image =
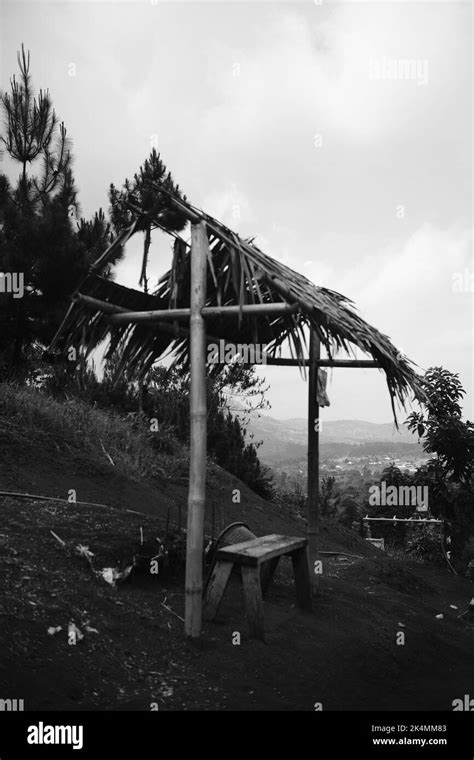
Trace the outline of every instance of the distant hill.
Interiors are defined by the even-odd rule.
[[[421,453],[422,449],[416,437],[403,426],[397,431],[393,423],[378,424],[359,420],[337,420],[335,421],[324,421],[320,436],[322,457],[330,457],[352,455],[359,451],[361,455],[371,455],[380,452],[386,454],[389,450],[404,455]],[[263,441],[258,453],[261,461],[267,464],[274,464],[286,461],[299,461],[307,455],[307,420],[303,418],[293,418],[285,420],[279,420],[266,415],[252,417],[247,429],[247,435],[255,441]]]

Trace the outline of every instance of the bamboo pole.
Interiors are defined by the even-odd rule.
[[[190,393],[190,470],[188,500],[185,596],[185,634],[194,638],[200,637],[202,616],[202,576],[206,470],[206,444],[207,422],[206,395],[206,346],[205,323],[201,311],[205,302],[206,275],[208,244],[205,222],[192,225],[191,240],[191,270],[190,363],[191,384]]]
[[[308,400],[308,452],[307,475],[307,518],[308,554],[309,567],[313,598],[319,591],[320,573],[315,572],[315,564],[318,560],[319,540],[319,430],[320,424],[317,391],[318,363],[320,359],[320,339],[312,329],[310,333],[309,360]]]
[[[140,323],[147,322],[152,323],[157,320],[170,319],[168,320],[181,319],[190,319],[191,313],[191,308],[177,308],[175,309],[167,309],[143,311],[127,311],[110,315],[109,321],[112,323]]]
[[[79,293],[75,293],[71,299],[76,303],[81,303],[84,307],[93,311],[100,311],[109,316],[109,320],[112,321],[112,317],[117,314],[129,313],[129,309]],[[153,321],[152,326],[160,331],[178,337],[187,338],[190,334],[190,329],[181,325],[170,325],[169,323],[160,321]],[[216,336],[207,335],[207,340],[211,342],[219,342],[220,338]]]
[[[298,309],[297,305],[278,302],[277,303],[253,304],[203,307],[201,313],[203,317],[208,317],[250,315],[265,316],[265,315],[293,313]],[[113,313],[110,317],[109,321],[113,323],[119,323],[128,322],[132,323],[153,322],[158,319],[169,319],[190,318],[190,309],[186,308],[154,310],[140,312],[138,311],[128,311],[117,313]]]
[[[87,309],[95,311],[101,311],[107,314],[116,314],[126,312],[126,308],[112,304],[112,303],[91,297],[83,294],[79,292],[75,292],[71,297],[72,302],[83,305]]]
[[[366,517],[361,519],[363,522],[370,521],[385,521],[393,523],[394,522],[407,522],[413,525],[422,523],[424,524],[428,523],[433,524],[443,524],[443,521],[432,518],[428,519],[420,518],[395,518],[397,517],[389,518],[376,518]]]
[[[316,362],[318,367],[353,368],[381,368],[381,366],[378,362],[370,360],[334,360],[324,359]],[[308,367],[310,363],[308,359],[299,362],[296,359],[272,357],[267,356],[265,364],[273,366],[280,366],[297,367],[303,365]]]

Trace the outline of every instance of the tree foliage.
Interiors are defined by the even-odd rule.
[[[101,212],[90,222],[80,221],[78,230],[73,228],[80,211],[72,168],[71,144],[64,123],[58,120],[49,92],[41,90],[37,97],[32,88],[30,72],[30,57],[23,46],[18,54],[19,78],[13,76],[10,82],[11,91],[3,94],[0,99],[4,122],[0,140],[11,159],[20,165],[20,174],[15,184],[4,174],[0,174],[0,271],[5,275],[21,277],[23,292],[19,297],[6,289],[0,295],[0,376],[23,375],[40,347],[47,345],[59,325],[68,305],[69,296],[87,272],[92,252],[105,244],[110,234],[110,228]]]
[[[122,189],[118,189],[111,183],[109,193],[111,219],[114,229],[117,233],[130,226],[140,213],[144,212],[150,215],[150,219],[144,230],[144,248],[143,259],[139,283],[148,292],[147,264],[150,245],[152,228],[157,225],[155,220],[159,220],[159,225],[168,232],[179,232],[185,227],[187,219],[171,203],[167,193],[171,193],[177,197],[182,197],[178,186],[173,178],[154,147],[144,163],[134,175],[132,180],[125,179]],[[159,192],[148,184],[149,181],[159,185],[163,192]]]
[[[423,411],[412,413],[408,419],[408,428],[422,439],[423,447],[427,453],[435,454],[437,458],[437,467],[446,478],[454,482],[462,482],[467,488],[471,487],[474,464],[474,424],[468,420],[463,422],[460,402],[465,393],[458,375],[440,367],[434,367],[427,370],[422,382],[427,398]]]

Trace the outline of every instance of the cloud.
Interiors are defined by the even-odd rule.
[[[367,312],[382,304],[389,309],[403,304],[402,315],[424,306],[430,311],[439,313],[435,298],[442,299],[447,303],[456,298],[452,291],[452,274],[466,265],[471,253],[471,235],[469,229],[459,224],[443,229],[429,223],[424,223],[406,239],[390,244],[383,250],[360,261],[350,276],[358,292],[359,301]]]
[[[448,83],[455,86],[467,69],[454,54],[457,35],[462,32],[460,15],[442,7],[432,8],[426,5],[406,6],[384,4],[381,8],[368,3],[354,6],[343,4],[326,9],[314,5],[300,10],[289,10],[287,5],[278,6],[257,35],[251,48],[232,48],[222,42],[214,43],[212,80],[218,96],[216,104],[207,111],[200,126],[203,139],[218,147],[224,141],[238,151],[244,146],[253,151],[259,146],[283,145],[287,141],[292,150],[299,147],[295,140],[304,139],[313,148],[314,134],[322,132],[326,141],[345,139],[352,142],[387,139],[389,133],[412,132],[414,122],[430,118],[440,90]],[[383,57],[396,60],[407,59],[426,61],[430,75],[428,83],[422,88],[416,81],[375,81],[370,78],[370,63]]]
[[[226,182],[225,187],[215,191],[209,192],[203,197],[202,206],[208,213],[217,218],[239,233],[242,224],[246,225],[255,223],[255,216],[248,198],[233,182]],[[245,231],[241,234],[245,235]]]
[[[468,265],[466,226],[458,220],[470,218],[471,154],[471,122],[470,7],[456,3],[186,3],[55,3],[53,24],[43,2],[29,6],[5,2],[4,76],[14,73],[20,40],[31,47],[34,86],[49,86],[58,112],[73,138],[80,200],[86,216],[107,203],[107,186],[132,176],[149,152],[155,134],[164,160],[189,199],[245,235],[256,234],[259,247],[315,281],[352,297],[367,320],[392,336],[395,343],[421,364],[448,362],[473,376],[472,355],[468,353],[472,295],[452,296],[452,274]],[[359,382],[357,373],[337,374],[338,402],[330,414],[351,416],[351,398],[357,394],[359,414],[372,416],[375,380]],[[371,60],[427,60],[429,77],[425,86],[409,80],[370,79]],[[131,240],[126,259],[117,272],[117,281],[136,288],[141,259],[141,239]],[[291,414],[305,414],[305,393],[288,394],[289,380],[271,391],[280,409],[292,402]],[[154,238],[150,266],[152,278],[165,271],[170,265],[170,244]],[[396,204],[405,203],[408,213],[404,223],[394,218]],[[67,77],[68,62],[77,62],[77,77]],[[321,134],[321,148],[314,140]]]

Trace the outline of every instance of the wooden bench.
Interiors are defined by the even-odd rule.
[[[222,548],[217,551],[214,565],[204,595],[203,615],[206,620],[214,620],[216,616],[234,565],[240,565],[247,616],[251,636],[265,640],[263,608],[263,595],[269,586],[281,555],[291,555],[295,582],[297,605],[303,609],[311,609],[311,591],[307,558],[307,539],[272,534]],[[264,566],[261,574],[263,563],[268,563]]]

